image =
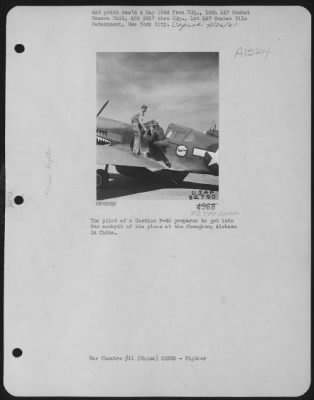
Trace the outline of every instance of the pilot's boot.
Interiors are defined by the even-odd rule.
[[[171,168],[171,164],[169,160],[165,154],[163,153],[162,152],[162,157],[164,162],[168,168]]]

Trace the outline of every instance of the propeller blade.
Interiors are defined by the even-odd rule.
[[[103,106],[101,108],[97,114],[96,117],[98,117],[106,106],[108,105],[109,101],[108,99]]]

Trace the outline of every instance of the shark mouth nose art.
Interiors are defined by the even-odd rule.
[[[109,146],[111,145],[111,141],[105,138],[98,136],[96,136],[96,144],[99,145]]]

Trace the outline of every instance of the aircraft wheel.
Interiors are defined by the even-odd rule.
[[[104,170],[98,169],[97,172],[97,176],[96,174],[97,179],[96,184],[97,182],[97,189],[100,189],[105,187],[109,182],[109,174],[108,172]]]

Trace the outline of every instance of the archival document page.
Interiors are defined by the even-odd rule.
[[[308,390],[310,382],[310,113],[311,16],[305,8],[294,6],[170,6],[97,6],[93,7],[17,6],[7,14],[6,69],[6,187],[4,301],[4,385],[9,394],[21,396],[300,396]]]

